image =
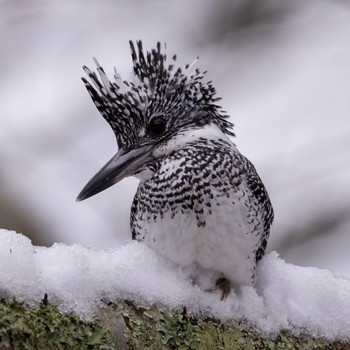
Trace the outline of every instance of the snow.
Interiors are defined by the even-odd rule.
[[[86,320],[93,316],[99,306],[103,306],[103,302],[127,299],[148,304],[155,303],[160,306],[179,307],[186,305],[189,311],[198,315],[209,315],[223,319],[244,318],[266,333],[275,333],[282,329],[289,329],[296,333],[306,331],[315,336],[323,336],[330,339],[350,340],[350,280],[337,276],[326,270],[309,267],[301,267],[286,263],[274,252],[267,255],[262,261],[258,269],[256,287],[245,286],[235,293],[231,293],[226,301],[219,301],[219,292],[205,292],[191,282],[189,269],[182,269],[163,258],[141,243],[131,241],[117,248],[102,250],[88,248],[78,245],[55,244],[50,248],[33,246],[30,240],[23,235],[2,229],[0,233],[0,298],[14,298],[32,304],[40,303],[46,292],[50,301],[58,305],[62,311],[73,311]]]

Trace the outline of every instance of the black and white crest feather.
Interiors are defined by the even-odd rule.
[[[214,123],[226,134],[234,136],[232,130],[233,124],[228,121],[228,117],[216,103],[220,98],[216,97],[216,91],[212,84],[204,80],[204,74],[198,69],[192,70],[192,65],[186,65],[184,69],[175,66],[176,60],[176,55],[172,57],[172,62],[167,65],[167,55],[162,51],[161,44],[157,42],[157,47],[149,52],[144,52],[141,40],[136,42],[136,46],[130,41],[133,70],[129,81],[123,80],[115,69],[114,81],[110,81],[99,63],[95,60],[97,67],[97,73],[84,66],[84,70],[89,77],[91,82],[86,79],[82,78],[97,108],[112,128],[116,136],[119,148],[129,148],[136,143],[141,129],[145,127],[149,120],[155,115],[172,116],[170,128],[174,129],[178,125],[183,126],[187,124],[194,126],[201,127],[206,124]]]

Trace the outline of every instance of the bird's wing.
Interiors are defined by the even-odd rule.
[[[255,172],[248,175],[246,179],[246,183],[254,196],[257,200],[261,207],[262,212],[263,216],[264,233],[261,238],[261,243],[259,247],[256,252],[256,261],[260,260],[264,256],[266,249],[267,242],[269,237],[270,229],[274,216],[273,208],[268,194],[265,187],[262,182],[258,174]]]

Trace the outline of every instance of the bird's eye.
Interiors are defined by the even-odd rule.
[[[164,132],[166,128],[166,124],[165,120],[161,117],[154,117],[150,122],[148,126],[148,131],[154,136],[159,136],[164,133]]]

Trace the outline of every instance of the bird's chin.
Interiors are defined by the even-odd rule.
[[[147,167],[143,167],[145,168],[140,169],[140,171],[139,171],[133,175],[135,177],[142,182],[146,181],[151,178],[154,174],[154,171],[153,171]]]

